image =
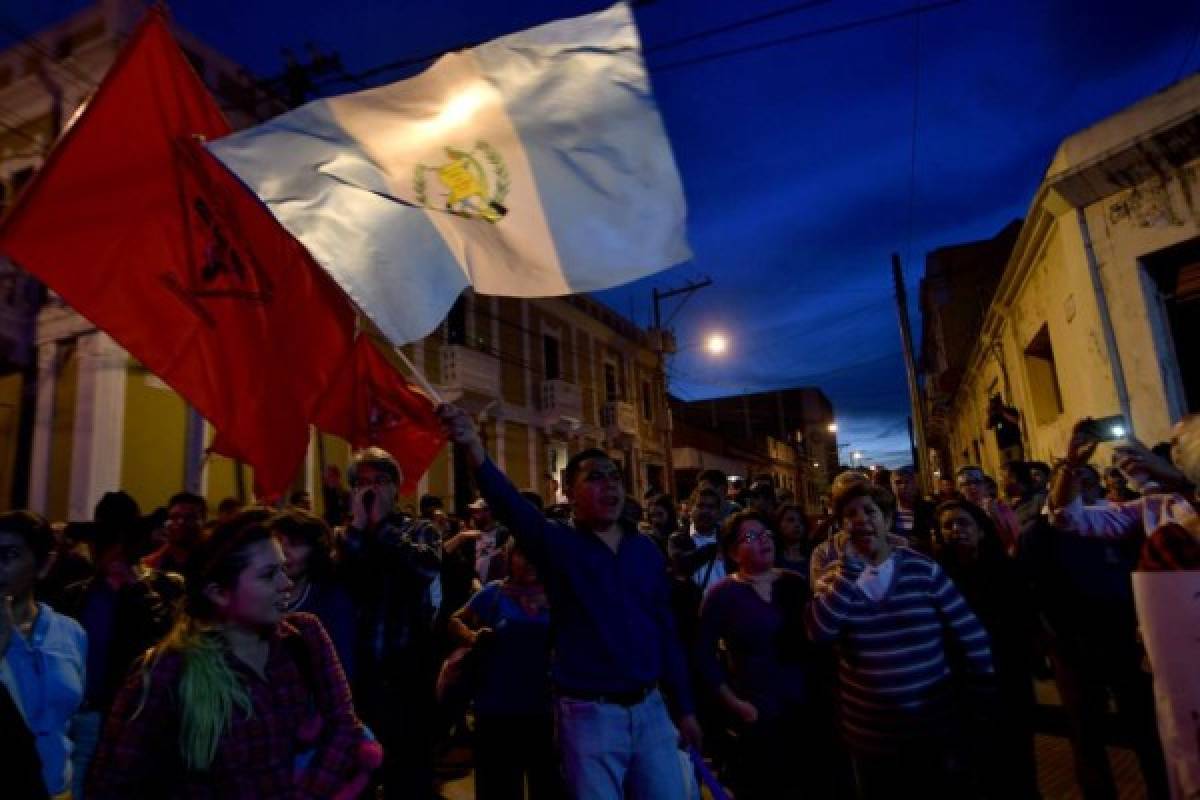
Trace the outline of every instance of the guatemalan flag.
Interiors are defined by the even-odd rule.
[[[631,281],[687,259],[684,197],[670,147],[651,92],[631,11],[623,4],[592,15],[558,21],[443,57],[416,77],[379,88],[317,101],[258,126],[210,143],[211,151],[261,197],[276,217],[394,344],[417,340],[434,330],[465,286],[486,294],[533,297],[600,290]]]

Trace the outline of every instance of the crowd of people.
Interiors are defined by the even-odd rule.
[[[994,479],[967,465],[924,498],[912,468],[843,471],[833,482],[825,514],[809,515],[763,479],[738,492],[718,470],[707,470],[684,502],[658,492],[635,502],[616,463],[601,449],[584,450],[570,458],[551,503],[514,485],[491,461],[469,416],[451,405],[438,410],[480,493],[461,520],[428,494],[408,514],[398,508],[399,466],[374,447],[356,453],[345,475],[328,473],[320,517],[303,491],[276,509],[222,502],[211,520],[205,498],[184,491],[147,516],[124,491],[105,494],[89,523],[56,528],[28,510],[0,514],[0,722],[6,796],[37,798],[436,798],[438,758],[456,743],[468,742],[480,799],[698,798],[697,771],[736,798],[1038,798],[1036,678],[1057,683],[1079,785],[1088,800],[1118,796],[1107,753],[1111,699],[1120,739],[1136,753],[1149,797],[1171,796],[1129,578],[1132,570],[1200,569],[1200,420],[1182,422],[1172,456],[1123,442],[1110,469],[1091,467],[1098,440],[1086,420],[1076,427],[1065,457],[1054,466],[1012,459]]]

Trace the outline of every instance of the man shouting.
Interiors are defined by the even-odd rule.
[[[563,486],[574,514],[571,524],[548,520],[523,497],[487,456],[472,420],[459,408],[445,404],[438,409],[449,439],[462,449],[473,468],[480,491],[545,579],[554,633],[552,669],[559,745],[571,797],[592,800],[683,798],[685,791],[678,748],[680,735],[686,743],[699,747],[701,733],[695,717],[684,655],[672,619],[664,557],[652,540],[621,521],[625,493],[618,467],[602,450],[590,449],[576,454],[567,462]],[[672,725],[660,686],[670,701],[679,729]]]

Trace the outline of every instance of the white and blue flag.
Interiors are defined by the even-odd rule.
[[[441,58],[422,74],[387,86],[316,101],[261,125],[210,143],[211,151],[247,184],[394,344],[409,342],[431,333],[466,286],[485,294],[532,297],[600,290],[631,281],[688,259],[684,196],[672,153],[651,92],[631,11],[623,4],[592,15],[558,21]]]

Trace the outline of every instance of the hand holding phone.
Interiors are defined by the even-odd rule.
[[[1109,442],[1123,439],[1129,435],[1129,428],[1123,415],[1114,415],[1108,417],[1086,420],[1088,437],[1097,442]]]

